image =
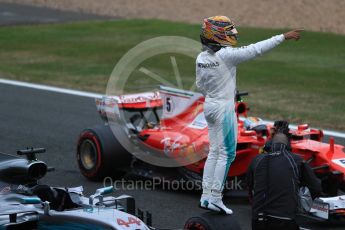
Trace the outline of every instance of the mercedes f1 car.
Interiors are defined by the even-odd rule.
[[[97,189],[95,193],[89,197],[83,196],[83,187],[67,188],[51,187],[51,186],[40,184],[39,180],[45,176],[47,172],[53,170],[43,162],[36,159],[36,154],[46,152],[43,148],[32,148],[18,151],[18,155],[26,155],[26,158],[21,158],[16,156],[0,153],[0,229],[13,230],[27,230],[38,229],[42,230],[55,229],[72,229],[95,230],[99,229],[120,230],[160,230],[152,226],[152,214],[136,208],[134,198],[126,195],[115,197],[109,195],[115,188],[111,186]],[[191,230],[197,229],[214,230],[220,230],[230,226],[235,230],[241,229],[233,217],[229,216],[213,215],[208,213],[190,218],[186,221],[184,229]]]
[[[126,173],[131,173],[137,175],[151,178],[157,176],[173,179],[180,178],[189,181],[200,181],[201,179],[209,144],[207,125],[203,112],[204,97],[200,93],[161,86],[159,90],[150,92],[115,96],[105,96],[96,99],[97,109],[105,124],[86,129],[80,134],[77,147],[77,158],[79,167],[82,174],[89,179],[94,180],[108,176],[121,177]],[[329,143],[323,143],[323,131],[309,128],[308,124],[304,124],[295,129],[291,130],[292,139],[291,144],[293,153],[301,155],[312,166],[316,173],[323,181],[324,191],[331,195],[336,196],[339,189],[345,190],[345,147],[335,144],[332,137]],[[238,93],[237,97],[236,108],[238,119],[238,135],[237,154],[228,175],[229,182],[233,184],[233,178],[239,179],[244,176],[250,163],[255,156],[260,153],[266,142],[270,139],[272,124],[265,123],[261,120],[247,117],[248,105],[241,98],[249,93]]]
[[[96,193],[86,198],[82,193],[82,187],[70,188],[60,188],[39,184],[38,180],[45,176],[49,168],[44,162],[37,160],[35,154],[45,152],[43,148],[20,150],[18,155],[26,155],[26,159],[11,155],[4,154],[0,154],[0,220],[0,229],[92,229],[150,229],[151,219],[151,214],[147,212],[145,216],[141,210],[136,217],[135,199],[125,195],[117,197],[105,196],[113,191],[113,187],[109,187],[97,189]]]

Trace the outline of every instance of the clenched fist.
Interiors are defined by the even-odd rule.
[[[296,41],[300,39],[300,32],[304,31],[302,30],[304,29],[297,29],[295,30],[294,30],[284,33],[285,40],[289,40],[292,39],[296,40]]]

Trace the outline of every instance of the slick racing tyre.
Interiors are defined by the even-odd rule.
[[[201,215],[194,217],[189,218],[186,222],[183,229],[188,230],[238,230],[242,229],[240,227],[232,215],[225,215],[217,213],[212,212],[208,212],[206,213],[202,213]]]
[[[209,224],[206,221],[199,217],[193,217],[189,219],[188,219],[186,223],[185,224],[184,229],[189,230],[211,230],[214,228],[211,228]]]
[[[97,181],[109,176],[118,179],[122,177],[129,166],[132,158],[130,153],[128,153],[118,141],[112,132],[109,126],[103,125],[99,125],[92,128],[86,129],[80,134],[77,146],[77,160],[80,171],[85,177],[91,180]]]

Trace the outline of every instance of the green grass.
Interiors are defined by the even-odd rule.
[[[148,39],[163,35],[183,36],[197,40],[200,29],[199,25],[194,25],[156,20],[116,20],[118,21],[76,23],[68,24],[4,27],[0,28],[0,76],[6,78],[46,84],[104,93],[107,82],[115,65],[125,53],[139,43]],[[304,32],[302,39],[298,42],[286,42],[271,52],[253,61],[242,64],[238,67],[238,88],[252,93],[247,99],[250,104],[251,110],[250,114],[267,119],[288,119],[294,123],[309,123],[313,126],[341,130],[345,130],[345,36],[326,33]],[[164,54],[149,59],[139,65],[144,67],[173,83],[176,82],[169,56],[175,55],[184,87],[188,89],[194,83],[195,75],[195,60],[179,54]],[[284,31],[278,30],[251,28],[239,28],[240,34],[240,45],[244,45],[270,37]],[[136,68],[130,76],[125,89],[130,92],[146,86],[159,84],[160,83],[148,77]]]

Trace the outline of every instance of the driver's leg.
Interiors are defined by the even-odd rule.
[[[202,183],[203,191],[202,196],[200,202],[200,206],[203,208],[207,208],[209,198],[211,194],[211,190],[212,188],[215,169],[217,163],[219,150],[219,144],[220,146],[219,140],[221,140],[221,129],[219,129],[219,125],[216,125],[216,121],[222,113],[218,111],[219,107],[217,104],[210,102],[206,102],[204,105],[204,112],[206,120],[208,125],[209,145],[209,152],[205,164],[203,174],[203,179]]]
[[[231,109],[226,109],[224,115],[222,122],[216,122],[215,126],[219,126],[221,135],[221,144],[218,150],[219,152],[217,162],[215,168],[213,180],[212,189],[209,208],[213,210],[223,212],[227,214],[232,214],[232,211],[225,206],[222,201],[222,194],[226,181],[228,174],[229,169],[231,164],[235,158],[236,154],[237,136],[237,119],[235,111],[229,110]]]
[[[208,122],[209,137],[210,141],[209,151],[206,162],[204,167],[202,184],[203,190],[202,196],[200,202],[201,207],[206,208],[208,205],[208,200],[211,194],[211,190],[212,188],[215,169],[217,163],[218,155],[218,143],[216,143],[218,131],[215,128],[214,123],[210,122]],[[215,140],[213,141],[210,140]]]

